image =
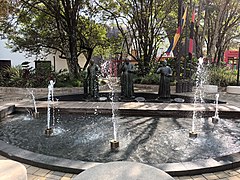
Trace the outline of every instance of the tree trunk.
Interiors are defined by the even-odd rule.
[[[212,36],[213,36],[211,45],[210,49],[210,53],[209,55],[214,58],[213,61],[215,64],[216,62],[216,57],[215,52],[216,54],[216,48],[218,37],[220,32],[219,31],[220,24],[221,22],[221,17],[224,9],[224,5],[226,4],[222,4],[221,6],[220,4],[220,9],[218,13],[217,18],[215,22],[214,31],[211,33],[213,33]]]
[[[75,7],[72,7],[72,9],[68,9],[65,11],[69,11],[69,17],[68,15],[66,19],[68,26],[68,30],[67,28],[68,34],[68,36],[67,37],[69,45],[68,44],[69,57],[67,58],[69,71],[70,77],[70,79],[79,79],[80,75],[80,67],[78,63],[78,59],[77,42],[77,24],[78,22],[76,16],[77,15],[75,12]],[[71,4],[67,3],[67,6]]]
[[[205,39],[206,31],[208,28],[208,14],[209,16],[208,7],[209,1],[207,0],[206,1],[205,3],[204,0],[200,0],[199,2],[198,17],[196,24],[196,55],[198,59],[202,54],[203,56],[203,47]],[[199,34],[200,22],[202,17],[201,15],[203,7],[203,4],[206,4],[205,9],[204,22],[202,32],[203,33]]]
[[[78,79],[80,75],[79,72],[80,72],[80,68],[78,64],[78,60],[77,56],[72,55],[71,53],[67,53],[66,57],[67,65],[68,65],[69,75],[71,80],[74,79]]]

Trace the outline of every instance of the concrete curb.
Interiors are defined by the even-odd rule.
[[[67,173],[73,173],[77,174],[97,165],[102,164],[102,163],[91,162],[79,161],[61,158],[43,155],[19,148],[15,146],[8,144],[0,140],[0,155],[1,155],[13,160],[42,168],[46,168],[50,170],[61,171]],[[154,166],[164,171],[170,175],[174,176],[195,175],[205,173],[210,173],[212,172],[226,170],[238,167],[240,166],[240,152],[229,155],[215,158],[211,158],[203,160],[193,161],[189,162],[171,163],[155,164]]]

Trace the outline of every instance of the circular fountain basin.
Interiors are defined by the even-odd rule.
[[[73,114],[66,114],[56,115],[56,121],[53,127],[53,134],[47,137],[44,133],[46,126],[46,115],[40,115],[38,119],[28,118],[23,114],[9,115],[0,125],[0,140],[27,150],[41,154],[75,160],[81,160],[93,162],[130,161],[145,163],[156,167],[162,163],[173,163],[199,160],[222,156],[238,152],[240,147],[240,120],[221,119],[218,124],[213,124],[210,118],[204,118],[197,120],[195,125],[198,135],[196,139],[189,138],[189,130],[191,127],[191,118],[177,118],[141,117],[143,116],[130,117],[122,116],[117,118],[118,126],[117,132],[119,144],[119,150],[115,152],[110,151],[110,141],[113,137],[112,121],[111,116],[91,115],[85,115],[81,116],[75,113]]]

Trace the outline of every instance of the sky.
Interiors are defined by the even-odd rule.
[[[7,40],[6,39],[2,39],[1,41],[0,39],[0,60],[11,60],[11,66],[14,66],[21,65],[21,63],[25,61],[29,61],[30,63],[29,65],[33,67],[35,67],[34,62],[35,58],[34,57],[28,58],[26,58],[24,53],[15,53],[11,52],[11,49],[6,48],[5,42],[6,44]]]

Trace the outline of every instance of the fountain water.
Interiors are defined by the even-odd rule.
[[[216,94],[216,101],[215,114],[212,118],[212,122],[215,124],[218,123],[218,122],[220,118],[219,119],[218,105],[219,94]]]
[[[76,113],[62,113],[60,123],[63,130],[58,135],[47,138],[42,135],[42,130],[45,128],[46,114],[41,114],[37,121],[24,121],[22,114],[15,114],[5,119],[0,128],[0,139],[24,149],[42,154],[71,159],[94,162],[104,162],[126,160],[140,162],[156,166],[160,163],[171,163],[190,161],[217,157],[239,152],[240,142],[239,120],[225,119],[221,119],[217,126],[211,123],[208,118],[204,118],[203,123],[199,123],[198,130],[198,138],[194,139],[188,138],[188,129],[191,124],[191,117],[187,118],[168,117],[166,118],[155,116],[156,117],[138,116],[118,116],[118,138],[121,143],[117,152],[112,153],[109,149],[109,139],[112,135],[112,127],[111,116],[93,115],[80,114]],[[55,135],[55,126],[53,129]]]
[[[192,120],[192,124],[191,131],[189,133],[189,137],[197,138],[197,135],[195,127],[196,120],[199,118],[198,115],[197,107],[199,103],[204,103],[204,97],[203,84],[205,83],[206,79],[206,71],[203,65],[203,59],[201,56],[198,60],[198,65],[196,75],[196,87],[194,95],[194,108]]]
[[[115,101],[115,87],[118,82],[118,80],[116,76],[112,77],[111,69],[109,67],[109,62],[106,62],[102,64],[102,68],[100,69],[104,70],[102,72],[103,75],[106,75],[107,84],[111,92],[110,99],[111,99],[110,104],[111,102],[112,112],[112,116],[113,130],[113,138],[110,142],[110,146],[112,151],[118,150],[119,146],[119,141],[117,139],[117,124],[116,111],[117,109]]]
[[[51,126],[51,106],[53,105],[54,101],[53,91],[55,82],[52,80],[50,80],[50,82],[48,86],[48,100],[47,115],[47,127],[45,131],[45,134],[49,136],[53,133],[53,130]],[[52,121],[54,122],[54,114],[52,117]]]
[[[30,91],[27,87],[27,90],[31,96],[33,101],[34,109],[34,114],[33,112],[34,116],[34,117],[38,117],[39,116],[39,112],[37,111],[37,107],[35,97],[33,91],[34,90]]]

